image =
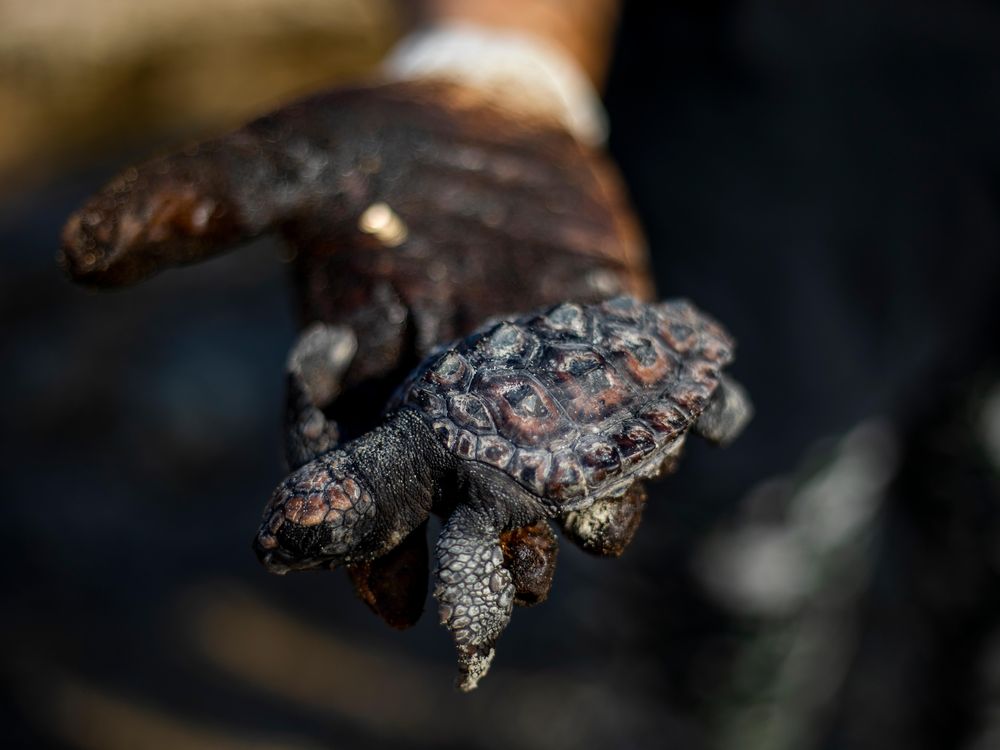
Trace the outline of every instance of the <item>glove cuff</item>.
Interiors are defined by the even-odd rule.
[[[399,42],[383,63],[383,74],[388,80],[443,79],[480,90],[497,104],[530,115],[552,119],[564,126],[579,140],[591,145],[601,145],[607,138],[607,116],[597,92],[584,72],[569,55],[556,45],[529,33],[495,29],[468,23],[448,22],[412,33]]]

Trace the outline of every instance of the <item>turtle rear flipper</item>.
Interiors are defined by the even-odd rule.
[[[719,385],[709,404],[693,426],[696,432],[710,442],[725,447],[740,434],[752,417],[754,412],[753,406],[743,386],[728,376],[721,374]]]
[[[642,482],[635,482],[623,496],[600,498],[587,507],[566,514],[561,521],[564,534],[585,551],[601,557],[617,557],[622,554],[637,532],[647,500],[647,494]]]

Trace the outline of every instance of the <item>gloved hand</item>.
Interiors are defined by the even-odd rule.
[[[372,426],[393,389],[428,352],[493,317],[567,300],[586,302],[624,293],[646,299],[651,292],[644,247],[616,173],[597,144],[599,129],[579,105],[579,83],[550,52],[529,42],[464,30],[442,38],[418,38],[394,57],[382,77],[368,84],[326,92],[292,104],[231,133],[124,170],[68,220],[62,239],[62,264],[76,281],[97,286],[129,285],[165,268],[204,260],[261,234],[280,233],[294,251],[293,271],[303,335],[289,357],[288,458],[293,467]],[[420,529],[383,559],[356,566],[352,572],[361,596],[393,625],[406,626],[418,617],[426,589],[427,547]],[[511,534],[504,548],[515,576],[518,557],[556,553],[545,524],[534,532]],[[534,580],[518,589],[521,602],[544,600],[548,583]]]

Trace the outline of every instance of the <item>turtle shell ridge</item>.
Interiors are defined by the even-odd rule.
[[[720,371],[732,360],[734,341],[720,325],[684,299],[649,305],[624,296],[595,305],[564,303],[536,313],[490,323],[427,358],[401,386],[389,408],[411,408],[422,414],[447,449],[463,460],[478,461],[499,470],[551,506],[563,511],[583,506],[596,498],[623,493],[636,477],[649,475],[677,450],[688,429],[705,408],[719,382]]]

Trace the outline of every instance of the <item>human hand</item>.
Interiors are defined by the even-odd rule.
[[[399,66],[389,79],[324,93],[283,108],[232,133],[126,170],[70,218],[63,235],[62,263],[76,281],[99,286],[129,285],[167,267],[196,262],[268,232],[282,235],[294,252],[293,270],[304,333],[289,359],[289,462],[295,466],[372,426],[389,395],[407,372],[435,346],[462,335],[489,318],[565,300],[591,301],[623,293],[649,297],[645,250],[616,174],[589,132],[560,104],[551,108],[543,87],[496,83],[505,78],[462,81],[435,74],[400,75]],[[422,608],[426,583],[426,546],[419,530],[383,559],[351,571],[362,597],[392,624],[409,625]],[[548,590],[534,582],[534,592],[518,592],[523,600],[541,600]],[[511,536],[538,550],[555,548],[521,534]],[[515,541],[507,564],[519,559]]]

